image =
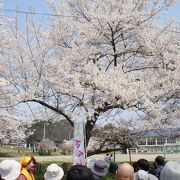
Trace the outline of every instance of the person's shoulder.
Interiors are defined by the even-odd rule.
[[[134,175],[134,180],[137,180],[138,178],[137,172],[135,172]]]
[[[17,180],[27,180],[25,176],[22,174],[21,173]]]
[[[149,173],[148,175],[150,180],[158,180],[158,178],[154,175]]]

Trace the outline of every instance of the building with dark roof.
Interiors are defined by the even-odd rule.
[[[174,129],[156,130],[152,130],[141,132],[138,133],[138,138],[139,136],[137,143],[137,151],[140,153],[180,153],[180,128],[174,128]]]

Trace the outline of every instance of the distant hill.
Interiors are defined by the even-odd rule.
[[[73,130],[74,128],[70,125],[69,124],[66,120],[63,120],[59,122],[53,122],[51,121],[47,122],[37,121],[31,126],[30,131],[31,131],[35,132],[27,139],[27,143],[31,143],[38,142],[42,140],[44,136],[44,124],[45,126],[45,138],[48,138],[56,142],[61,142],[65,139],[69,139],[73,137]]]

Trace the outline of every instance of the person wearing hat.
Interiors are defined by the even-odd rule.
[[[35,180],[35,174],[39,171],[40,167],[40,164],[36,162],[35,158],[32,156],[25,156],[20,163],[21,163],[21,168],[20,177],[19,175],[18,180]]]
[[[101,160],[97,160],[96,162],[95,160],[94,166],[91,167],[91,171],[92,171],[94,175],[94,179],[96,180],[100,180],[101,178],[101,177],[105,176],[108,172],[108,167],[107,169],[105,161]]]
[[[168,161],[165,165],[162,171],[161,172],[160,176],[160,180],[180,180],[180,161]]]
[[[45,180],[61,180],[63,178],[64,174],[64,173],[63,169],[56,164],[52,164],[48,166],[44,175]]]
[[[14,160],[3,160],[0,164],[0,179],[5,180],[16,180],[18,177],[20,173],[21,168],[21,164],[18,162]]]

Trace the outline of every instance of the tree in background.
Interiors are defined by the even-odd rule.
[[[29,134],[26,134],[26,128],[25,123],[23,123],[17,119],[16,120],[13,116],[10,118],[11,117],[1,116],[0,123],[0,135],[1,143],[6,144],[13,143],[17,145],[20,143],[25,142],[25,138],[29,136]]]
[[[63,141],[63,142],[60,146],[60,148],[64,155],[65,154],[71,154],[73,150],[73,140],[67,140]]]
[[[42,154],[46,154],[50,155],[52,151],[53,152],[56,148],[54,141],[53,141],[49,139],[43,139],[42,141],[38,143],[37,148],[37,149],[39,153],[39,154],[44,155]]]
[[[47,138],[48,138],[56,142],[56,143],[60,143],[64,141],[62,140],[68,140],[72,138],[73,136],[73,129],[71,125],[65,120],[61,120],[60,122],[55,121],[55,123],[53,120],[44,122],[45,121],[37,121],[37,120],[32,123],[31,128],[29,128],[29,131],[34,132],[34,133],[27,138],[28,143],[33,143],[41,141],[44,137]]]
[[[11,41],[11,48],[6,51],[0,64],[0,74],[8,83],[11,93],[11,103],[28,103],[29,106],[33,107],[34,103],[45,107],[49,114],[51,110],[64,118],[73,126],[76,119],[83,119],[85,123],[86,143],[88,145],[89,140],[92,135],[92,131],[96,123],[107,118],[111,121],[112,117],[119,120],[123,110],[128,110],[133,111],[148,118],[141,120],[133,119],[134,129],[142,125],[141,128],[157,128],[179,126],[178,118],[171,119],[167,118],[170,113],[176,114],[176,117],[179,117],[179,106],[175,106],[174,111],[166,111],[167,107],[175,102],[179,101],[180,66],[179,39],[179,34],[177,30],[177,24],[172,21],[168,21],[163,25],[156,19],[163,10],[169,7],[175,1],[158,0],[154,1],[138,0],[103,0],[76,0],[59,2],[54,0],[47,0],[53,12],[56,16],[50,18],[47,24],[47,29],[42,28],[41,25],[36,26],[32,17],[27,17],[25,23],[26,28],[22,33],[18,27],[18,19],[11,24],[8,36]],[[121,121],[128,126],[125,120]]]
[[[7,31],[9,30],[5,29],[5,28],[7,24],[7,18],[4,17],[1,11],[0,16],[0,139],[2,144],[13,143],[17,144],[22,142],[25,138],[26,137],[25,130],[26,130],[25,125],[22,121],[21,115],[17,108],[13,102],[14,102],[15,94],[13,93],[12,92],[10,79],[7,80],[5,77],[6,71],[2,70],[3,66],[2,65],[4,61],[4,58],[7,54],[8,49],[11,47],[12,42],[8,36],[7,38]],[[4,7],[3,6],[3,2],[4,1],[0,0],[0,8]],[[4,74],[5,76],[1,75]]]
[[[133,147],[136,147],[137,137],[136,135],[131,132],[130,131],[130,130],[124,128],[124,129],[120,126],[116,126],[112,124],[107,124],[106,126],[102,127],[96,127],[93,131],[93,135],[91,139],[90,138],[90,143],[88,147],[89,153],[88,151],[88,155],[102,153],[102,152],[105,153],[109,152],[122,150],[123,151]]]

